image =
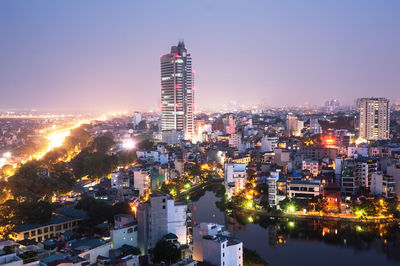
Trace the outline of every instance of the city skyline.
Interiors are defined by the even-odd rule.
[[[160,103],[158,56],[163,55],[166,47],[171,46],[183,38],[194,56],[193,68],[196,72],[196,106],[201,109],[216,109],[237,100],[238,105],[297,106],[306,104],[322,106],[326,100],[336,98],[344,105],[353,105],[357,97],[385,97],[395,104],[400,100],[396,93],[400,79],[397,73],[400,68],[399,36],[397,30],[400,23],[397,18],[400,2],[388,0],[384,3],[361,3],[349,2],[321,3],[313,0],[305,4],[293,3],[254,2],[250,4],[239,2],[214,1],[183,3],[176,1],[154,5],[150,2],[142,3],[118,2],[118,4],[101,1],[81,3],[68,1],[57,2],[43,1],[22,2],[14,1],[1,1],[0,22],[3,40],[0,46],[0,86],[3,96],[0,102],[2,109],[32,109],[58,111],[85,111],[156,110]],[[180,15],[170,16],[172,11]]]

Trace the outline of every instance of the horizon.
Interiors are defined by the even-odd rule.
[[[362,3],[339,1],[332,3],[309,1],[305,4],[291,2],[287,4],[255,1],[250,4],[238,1],[172,2],[147,1],[143,3],[95,1],[80,2],[62,1],[42,1],[1,1],[0,6],[0,30],[4,39],[0,44],[0,86],[3,96],[0,104],[3,110],[32,110],[59,112],[72,112],[147,111],[159,108],[160,67],[159,56],[170,52],[170,47],[177,44],[179,39],[184,39],[188,52],[192,55],[196,89],[195,98],[196,109],[215,110],[234,101],[240,106],[262,105],[274,107],[322,106],[326,100],[337,99],[343,106],[352,106],[357,98],[374,96],[388,98],[393,105],[400,102],[398,92],[400,61],[400,37],[397,30],[400,25],[397,14],[400,9],[400,1],[387,1],[383,3]],[[178,16],[169,16],[173,10]]]

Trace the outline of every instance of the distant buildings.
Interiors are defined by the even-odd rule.
[[[325,102],[325,111],[328,112],[333,112],[337,110],[340,106],[340,104],[338,100],[334,99],[330,100],[329,100]]]
[[[286,129],[289,137],[290,136],[300,136],[301,132],[301,131],[304,127],[304,121],[299,120],[295,115],[289,113],[286,117]]]
[[[191,54],[188,54],[183,41],[179,41],[178,46],[172,46],[170,53],[162,56],[160,59],[161,63],[161,110],[162,114],[161,123],[161,127],[162,131],[169,131],[174,130],[183,132],[185,139],[191,139],[194,134],[194,118],[193,114],[194,110],[194,85]]]
[[[357,106],[359,113],[359,136],[364,139],[371,140],[385,140],[389,138],[390,113],[389,106],[389,100],[382,98],[362,98],[357,100]]]
[[[132,120],[134,127],[137,127],[142,120],[142,117],[140,112],[135,112],[133,116],[133,120]]]
[[[162,239],[166,235],[171,233],[176,235],[180,244],[187,244],[187,230],[186,226],[187,214],[187,204],[176,202],[168,196],[159,193],[157,194],[151,194],[148,201],[141,204],[137,212],[138,228],[138,245],[143,254],[151,248],[154,248],[157,242]]]

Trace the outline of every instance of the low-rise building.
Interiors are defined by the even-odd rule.
[[[125,245],[136,247],[138,246],[137,237],[138,239],[138,230],[137,226],[134,221],[134,217],[131,215],[123,214],[119,214],[114,216],[114,227],[110,230],[111,246],[112,249],[117,249]]]
[[[291,180],[293,181],[288,181],[288,192],[289,198],[311,198],[319,196],[321,193],[321,182],[318,180]]]
[[[200,223],[199,225],[193,228],[193,259],[203,262],[209,263],[213,265],[224,266],[234,266],[243,265],[243,245],[241,241],[228,237],[229,233],[227,231],[223,231],[223,226],[221,225],[210,223]]]
[[[65,231],[76,232],[83,218],[73,218],[55,214],[51,216],[50,221],[44,224],[24,224],[18,227],[12,234],[11,238],[16,241],[28,239],[30,240],[34,240],[37,242],[41,242],[46,239],[61,235],[61,233]]]

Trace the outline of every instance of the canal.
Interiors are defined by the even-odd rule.
[[[304,220],[296,220],[284,218],[275,218],[237,213],[228,214],[218,208],[216,204],[220,199],[215,186],[192,195],[190,205],[195,223],[210,222],[221,224],[230,232],[231,236],[240,239],[246,248],[254,250],[266,261],[271,265],[323,265],[327,266],[334,265],[400,265],[400,231],[397,224],[372,224],[324,221],[308,219]]]

